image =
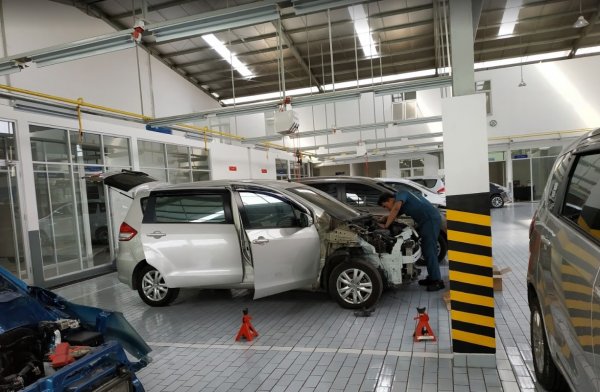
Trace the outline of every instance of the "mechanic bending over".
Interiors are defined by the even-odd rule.
[[[443,289],[445,286],[441,276],[437,254],[437,242],[441,226],[441,219],[439,211],[431,203],[421,196],[417,196],[407,191],[400,191],[395,194],[389,193],[383,193],[378,200],[378,204],[391,212],[381,226],[388,229],[399,215],[404,214],[410,216],[417,224],[417,230],[421,238],[422,251],[427,267],[428,275],[425,279],[419,280],[419,285],[426,286],[428,291],[435,291]]]

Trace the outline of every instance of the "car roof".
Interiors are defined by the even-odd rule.
[[[305,183],[323,181],[329,181],[333,182],[337,181],[352,182],[368,182],[377,183],[377,180],[375,178],[360,176],[321,176],[317,177],[313,177],[303,178],[298,181],[301,183]]]
[[[185,189],[187,190],[213,188],[219,188],[236,185],[240,186],[257,185],[279,189],[287,189],[302,186],[303,184],[281,180],[267,180],[245,179],[238,180],[213,180],[192,182],[173,184],[160,184],[152,190],[174,190]]]
[[[569,152],[573,151],[587,148],[592,147],[600,147],[600,128],[596,129],[588,132],[582,136],[572,143],[566,146],[561,152],[561,156]]]

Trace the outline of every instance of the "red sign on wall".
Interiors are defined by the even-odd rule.
[[[237,171],[237,166],[229,166],[229,171]]]
[[[268,173],[267,172],[267,169],[261,169],[261,173],[264,174]]]

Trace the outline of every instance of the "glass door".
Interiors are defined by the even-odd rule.
[[[19,200],[18,189],[19,165],[18,165],[14,135],[14,123],[0,121],[0,266],[8,270],[16,276],[29,282],[23,243],[22,217]]]

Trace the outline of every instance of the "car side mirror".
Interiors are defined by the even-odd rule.
[[[312,226],[314,222],[312,217],[309,214],[305,213],[301,213],[300,218],[300,226],[304,228],[304,227],[308,227]]]

